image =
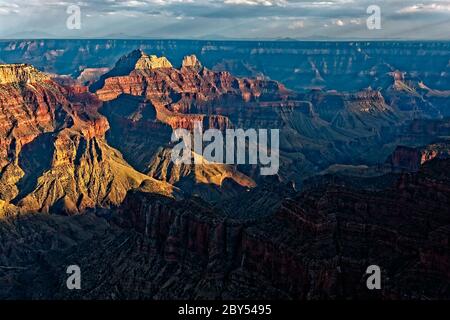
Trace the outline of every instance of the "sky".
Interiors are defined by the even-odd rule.
[[[212,39],[282,39],[286,38],[315,40],[328,39],[389,39],[450,40],[450,0],[441,1],[427,0],[326,0],[320,1],[292,0],[95,0],[87,1],[31,0],[0,0],[0,38],[93,38]],[[368,28],[367,20],[373,12],[368,13],[367,8],[374,5],[380,8],[380,29]],[[79,8],[80,15],[74,20],[74,12],[67,9]],[[79,28],[74,28],[74,21],[79,22]],[[71,27],[67,27],[68,19]]]

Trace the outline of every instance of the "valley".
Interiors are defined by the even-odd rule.
[[[0,267],[0,298],[53,299],[262,299],[450,299],[449,249],[450,203],[450,43],[443,42],[259,42],[156,40],[13,40],[0,42],[0,152]],[[170,154],[176,146],[171,137],[177,128],[192,132],[196,123],[201,123],[203,130],[277,130],[279,134],[279,169],[274,175],[261,175],[261,164],[209,162],[193,151],[191,163],[174,164]],[[80,264],[85,284],[80,292],[68,292],[64,286],[64,265]],[[368,292],[363,276],[368,265],[379,264],[386,275],[382,291]],[[247,155],[252,149],[245,144]],[[35,279],[30,287],[27,279]]]

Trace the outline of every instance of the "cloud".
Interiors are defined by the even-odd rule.
[[[297,20],[299,21],[295,21],[291,23],[288,27],[288,28],[293,30],[297,29],[301,29],[305,27],[305,22],[302,20]]]
[[[19,5],[14,3],[6,3],[0,2],[0,15],[4,15],[15,14],[19,13]]]
[[[450,0],[284,0],[88,0],[81,1],[61,0],[0,0],[0,38],[12,34],[20,34],[30,30],[53,34],[57,37],[103,37],[110,34],[123,34],[129,37],[140,37],[197,38],[212,35],[225,38],[267,38],[272,39],[289,37],[328,38],[365,38],[369,39],[392,38],[450,39],[450,35],[447,31],[449,26]],[[77,31],[65,29],[67,16],[66,7],[77,3],[82,9],[82,29]],[[380,5],[382,12],[382,31],[368,31],[365,21],[368,17],[367,7],[373,4]]]
[[[450,14],[450,3],[432,3],[430,4],[417,4],[410,6],[405,7],[399,10],[398,9],[398,13],[404,13],[408,14],[413,13],[427,12],[428,13],[432,12],[439,13],[449,12]]]
[[[345,22],[342,20],[340,19],[336,19],[332,21],[333,24],[338,26],[341,27],[345,25]]]
[[[148,5],[148,3],[143,1],[132,0],[130,1],[124,1],[122,4],[127,7],[144,7]]]
[[[256,6],[260,5],[265,6],[285,6],[288,2],[284,0],[224,0],[224,4],[243,5],[247,5]]]

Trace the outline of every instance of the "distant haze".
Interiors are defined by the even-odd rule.
[[[0,0],[0,38],[169,38],[214,39],[358,39],[416,39],[431,40],[435,39],[450,40],[450,0],[441,1],[425,0],[338,0],[316,1],[294,0],[92,0],[84,2],[52,0]],[[81,9],[81,30],[70,30],[65,26],[69,14],[65,12],[70,5],[78,5]],[[366,21],[369,16],[366,11],[370,5],[378,5],[381,10],[381,30],[369,30],[366,25]]]

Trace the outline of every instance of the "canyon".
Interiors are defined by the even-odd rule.
[[[107,119],[97,112],[101,104],[97,98],[87,93],[79,93],[71,88],[64,88],[31,66],[23,65],[1,65],[0,69],[3,77],[1,88],[2,135],[0,193],[8,206],[17,206],[17,211],[24,212],[61,210],[68,212],[75,213],[100,205],[120,204],[129,189],[138,187],[145,180],[150,178],[136,171],[124,161],[119,152],[107,145],[104,135],[110,129]],[[172,186],[153,180],[154,185],[166,194],[172,193]]]
[[[349,43],[149,41],[85,40],[0,41],[0,81],[0,288],[0,298],[51,299],[261,299],[450,299],[449,249],[450,203],[450,111],[448,101],[450,48],[447,43],[353,42]],[[171,134],[177,129],[193,130],[195,122],[224,133],[228,129],[279,129],[280,169],[275,175],[262,176],[259,165],[208,163],[173,164]],[[82,266],[84,289],[70,293],[64,286],[65,266],[75,264]],[[380,265],[383,275],[382,290],[368,291],[364,283],[365,270],[370,264]]]

